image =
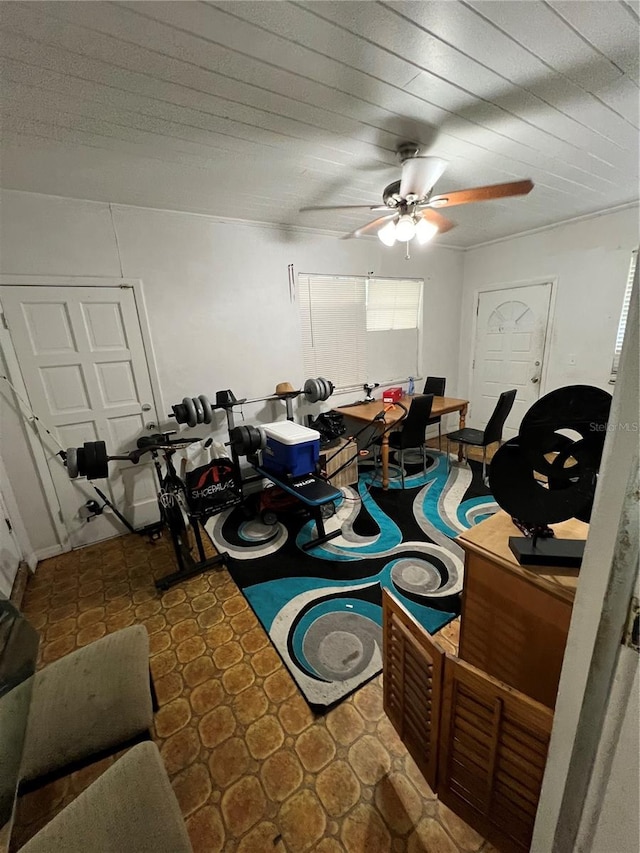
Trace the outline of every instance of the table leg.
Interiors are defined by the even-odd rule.
[[[468,409],[468,404],[466,404],[460,409],[459,420],[459,429],[461,430],[465,428],[466,422],[466,417]],[[458,461],[462,463],[463,457],[463,445],[459,443],[458,452]]]
[[[389,459],[389,433],[385,431],[381,440],[381,453],[382,475],[382,481],[383,489],[388,489],[389,481],[388,471]]]

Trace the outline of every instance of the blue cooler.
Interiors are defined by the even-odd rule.
[[[287,420],[263,425],[266,436],[266,445],[262,452],[262,467],[277,476],[299,476],[314,473],[319,457],[320,435],[317,431]]]

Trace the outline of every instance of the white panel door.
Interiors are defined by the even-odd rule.
[[[471,393],[471,422],[473,427],[483,429],[487,423],[502,391],[517,389],[517,396],[512,410],[506,422],[503,436],[505,440],[516,435],[523,416],[539,395],[552,284],[546,283],[479,293]]]
[[[133,289],[128,287],[6,286],[0,289],[0,299],[31,406],[38,416],[65,448],[81,446],[88,441],[105,440],[109,455],[122,454],[135,447],[136,439],[157,419]],[[88,522],[79,513],[86,500],[98,498],[93,488],[85,479],[70,481],[58,453],[59,447],[40,430],[48,464],[72,547],[86,545],[121,533],[125,529],[109,510]],[[95,482],[136,527],[155,521],[158,516],[151,465],[147,464],[132,465],[120,462],[109,464],[109,479]]]

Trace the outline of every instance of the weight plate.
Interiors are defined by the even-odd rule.
[[[184,397],[182,403],[185,407],[186,417],[186,422],[189,427],[195,427],[197,424],[197,416],[195,406],[192,398]]]
[[[323,387],[323,392],[322,401],[326,401],[330,395],[330,391],[329,382],[324,377],[320,377],[319,380]]]
[[[108,477],[108,458],[105,441],[97,441],[94,448],[95,458],[95,473],[93,479],[103,479]]]
[[[242,455],[241,448],[242,442],[242,438],[241,427],[235,427],[230,430],[229,434],[233,451],[238,455]]]
[[[83,446],[84,454],[84,474],[88,479],[92,479],[95,469],[95,442],[85,442]]]
[[[205,422],[204,421],[204,412],[201,401],[200,401],[199,397],[193,397],[192,400],[196,413],[196,417],[198,424]]]
[[[199,398],[203,411],[203,421],[205,424],[209,424],[212,422],[213,412],[209,399],[204,395],[200,395]]]
[[[186,423],[187,416],[185,408],[183,404],[176,404],[172,406],[172,410],[175,417],[177,423],[180,424]]]
[[[303,390],[305,397],[309,403],[313,403],[317,402],[318,396],[317,397],[318,391],[316,380],[310,378],[305,381],[303,388]]]
[[[260,438],[259,449],[264,449],[266,446],[266,442],[267,438],[266,433],[263,427],[257,427]]]
[[[66,449],[66,465],[69,478],[73,479],[77,478],[79,472],[78,469],[78,465],[77,448],[70,448],[72,447]]]

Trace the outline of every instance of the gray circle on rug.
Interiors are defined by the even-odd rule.
[[[369,618],[356,613],[341,611],[322,615],[316,619],[306,632],[303,642],[303,652],[306,659],[320,676],[335,681],[343,681],[358,675],[366,669],[372,659],[376,646],[381,647],[382,635],[381,628]]]
[[[418,595],[427,595],[439,589],[443,583],[443,579],[435,566],[428,561],[414,557],[399,560],[391,569],[391,578],[396,587],[404,591]]]
[[[276,537],[280,530],[279,524],[271,525],[267,525],[256,519],[242,522],[238,529],[238,535],[245,541],[253,543],[261,543],[268,542]]]

